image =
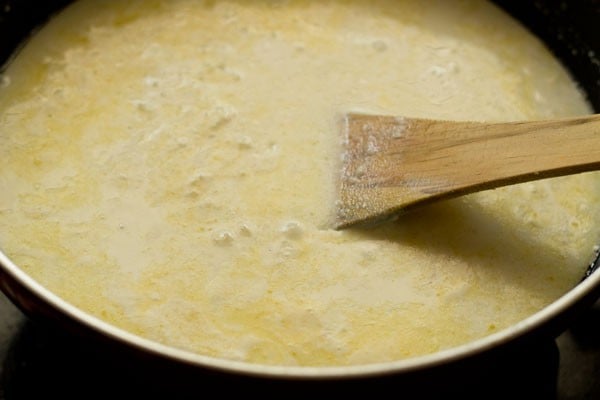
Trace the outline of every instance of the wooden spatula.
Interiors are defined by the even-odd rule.
[[[457,122],[362,114],[346,114],[343,120],[344,145],[336,211],[335,228],[340,229],[356,225],[373,224],[397,216],[400,212],[434,201],[517,183],[600,169],[600,114],[563,119],[521,122],[499,123]]]

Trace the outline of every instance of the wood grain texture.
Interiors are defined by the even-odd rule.
[[[498,123],[460,122],[359,114],[347,114],[343,120],[344,149],[336,211],[336,228],[340,229],[359,224],[373,224],[393,217],[405,210],[434,201],[507,185],[600,169],[600,114],[553,120]]]

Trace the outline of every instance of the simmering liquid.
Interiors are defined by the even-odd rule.
[[[216,1],[154,0],[98,2],[77,1],[36,34],[3,72],[0,93],[0,248],[33,278],[79,308],[118,327],[158,342],[209,356],[266,364],[320,366],[374,363],[413,357],[457,346],[506,328],[551,303],[579,282],[600,238],[600,174],[590,173],[511,186],[432,205],[374,229],[331,230],[340,149],[339,116],[347,110],[415,117],[489,121],[510,121],[581,115],[592,112],[584,97],[560,63],[526,30],[494,6],[484,1]]]

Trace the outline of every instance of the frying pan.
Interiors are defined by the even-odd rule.
[[[479,381],[487,374],[494,373],[494,367],[500,360],[513,355],[524,355],[523,362],[527,363],[527,357],[545,357],[531,350],[538,343],[551,341],[567,329],[577,316],[594,303],[600,295],[600,272],[595,272],[600,266],[600,254],[588,267],[580,283],[565,295],[544,309],[511,327],[479,340],[454,348],[429,355],[401,361],[362,366],[317,368],[264,366],[211,358],[189,353],[143,339],[116,328],[83,312],[64,301],[35,281],[0,252],[0,289],[33,320],[56,327],[90,346],[96,346],[107,354],[126,360],[128,365],[152,376],[163,375],[169,377],[170,385],[184,387],[198,396],[210,389],[219,390],[220,396],[241,392],[266,397],[289,397],[360,395],[419,393],[421,398],[456,393],[457,387]],[[495,2],[541,38],[570,71],[585,92],[596,113],[600,111],[600,4],[598,0],[559,1],[518,1],[503,0]],[[53,14],[68,4],[67,0],[39,1],[33,0],[6,0],[0,2],[0,64],[5,64],[29,35]],[[487,397],[500,397],[507,394],[500,387]],[[529,379],[515,375],[514,379]]]

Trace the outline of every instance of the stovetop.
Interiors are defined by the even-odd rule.
[[[31,320],[21,313],[5,296],[0,293],[0,400],[15,400],[37,398],[59,399],[72,398],[88,399],[93,398],[159,398],[163,399],[200,398],[200,393],[189,393],[175,384],[171,386],[169,373],[156,376],[123,367],[121,359],[107,357],[94,349],[87,349],[67,334]],[[522,354],[523,360],[514,360],[499,369],[508,373],[496,372],[491,381],[480,384],[477,393],[472,393],[466,386],[462,397],[487,398],[500,388],[510,384],[507,377],[524,364],[523,371],[517,373],[528,377],[525,381],[534,382],[530,388],[516,387],[515,393],[525,393],[527,398],[563,400],[600,399],[600,301],[578,319],[572,328],[553,341],[542,343],[529,354]],[[482,386],[487,393],[481,393]]]

